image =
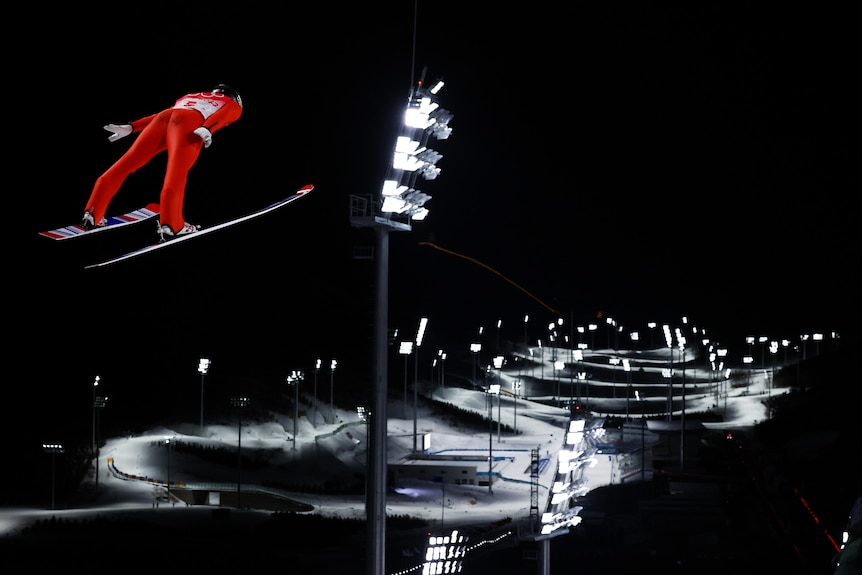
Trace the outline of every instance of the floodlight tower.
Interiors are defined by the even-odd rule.
[[[413,420],[413,453],[417,452],[417,423],[418,401],[418,365],[419,349],[422,343],[427,325],[428,318],[422,317],[420,321],[415,339],[415,344],[416,352],[414,355],[414,389]]]
[[[429,214],[424,205],[432,197],[417,190],[414,186],[419,176],[426,180],[434,180],[441,171],[435,164],[443,155],[425,146],[429,138],[447,139],[452,132],[448,124],[453,114],[438,106],[437,96],[444,84],[440,80],[427,87],[424,82],[425,70],[422,77],[411,87],[390,163],[379,197],[351,195],[350,218],[353,227],[374,229],[376,237],[376,287],[373,377],[373,396],[371,410],[375,415],[371,420],[369,443],[369,467],[367,477],[366,511],[368,527],[366,574],[383,575],[385,571],[385,558],[387,415],[387,379],[388,285],[389,231],[412,231],[412,221],[421,221]]]

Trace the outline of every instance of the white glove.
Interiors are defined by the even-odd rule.
[[[114,142],[120,139],[133,133],[133,127],[128,124],[121,125],[113,124],[108,124],[103,127],[106,131],[113,132],[108,138],[110,142]]]
[[[200,127],[196,129],[195,128],[194,133],[202,139],[204,143],[204,147],[207,148],[211,145],[212,141],[212,135],[210,131],[205,127]]]

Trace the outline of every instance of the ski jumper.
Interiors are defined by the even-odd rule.
[[[96,223],[105,215],[109,204],[129,174],[141,168],[160,152],[167,150],[168,154],[166,172],[160,195],[160,224],[170,226],[175,232],[184,226],[183,205],[187,174],[197,159],[205,141],[193,131],[204,126],[211,134],[235,121],[241,116],[242,106],[229,96],[216,92],[201,92],[182,96],[171,108],[132,122],[133,133],[140,133],[124,155],[97,179],[85,209],[92,212]]]

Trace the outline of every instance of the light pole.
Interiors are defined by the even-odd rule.
[[[554,367],[556,383],[557,407],[560,407],[561,403],[561,393],[560,370],[564,369],[565,365],[565,362],[561,360],[556,360],[554,363]]]
[[[201,358],[199,361],[198,371],[201,375],[200,409],[200,429],[199,433],[202,437],[204,434],[204,395],[205,375],[207,374],[211,361],[206,358]]]
[[[96,388],[99,384],[100,380],[100,376],[96,375],[92,385],[92,431],[91,450],[94,454],[96,450]]]
[[[474,354],[473,371],[473,376],[472,381],[474,389],[476,386],[476,372],[478,365],[478,361],[479,353],[481,350],[481,343],[470,343],[470,352]]]
[[[815,355],[819,357],[819,353],[820,341],[822,341],[824,337],[822,333],[814,333],[812,336],[813,341],[815,341]]]
[[[528,338],[527,329],[527,325],[529,321],[529,315],[525,315],[523,320],[524,326],[524,344],[525,348],[524,353],[524,362],[526,362],[529,350]],[[524,365],[524,372],[526,375],[526,365]]]
[[[171,493],[171,447],[172,449],[171,437],[165,437],[165,444],[167,452],[167,495],[168,503],[172,502]]]
[[[577,382],[576,387],[576,400],[577,406],[580,406],[581,400],[581,383],[582,379],[576,375],[578,375],[576,367],[583,359],[583,349],[577,349],[572,351],[572,358],[575,365],[572,366],[572,370]]]
[[[678,344],[682,359],[682,385],[681,400],[682,398],[681,411],[680,440],[680,468],[684,469],[685,462],[684,458],[685,452],[685,415],[686,411],[685,376],[685,368],[686,360],[685,356],[686,350],[685,346],[687,341],[685,336],[681,332],[680,328],[676,328],[676,333]]]
[[[749,365],[748,376],[746,384],[746,392],[747,392],[751,382],[752,372],[752,366],[754,359],[752,353],[752,347],[755,341],[755,336],[746,336],[746,342],[748,345],[748,355],[743,358],[743,362]]]
[[[317,358],[313,369],[314,377],[314,387],[313,391],[314,397],[314,416],[313,425],[317,426],[316,425],[316,415],[318,411],[317,402],[317,375],[321,365],[321,359]]]
[[[293,370],[286,378],[287,384],[294,387],[294,406],[293,429],[293,449],[296,450],[296,444],[297,432],[299,385],[300,381],[304,380],[304,372],[300,370]]]
[[[414,379],[413,426],[413,453],[417,452],[417,437],[418,399],[418,367],[419,349],[421,345],[428,322],[428,318],[422,317],[418,326],[415,341],[416,352],[414,355]]]
[[[334,373],[337,366],[337,360],[332,358],[330,365],[330,424],[335,424],[334,411]]]
[[[99,452],[97,432],[97,426],[98,410],[106,405],[107,397],[97,396],[96,389],[100,382],[100,376],[96,375],[92,385],[93,398],[92,399],[92,436],[91,451],[95,460],[95,487],[98,488],[99,472]]]
[[[673,394],[672,390],[673,372],[673,345],[672,334],[668,324],[663,324],[663,331],[669,354],[669,366],[666,373],[668,378],[667,401],[667,418],[666,416],[667,421],[671,421],[672,417],[673,405],[672,400]]]
[[[241,440],[242,418],[242,411],[250,402],[250,398],[246,396],[233,396],[231,399],[231,404],[238,409],[238,441],[237,450],[238,454],[237,487],[237,509],[241,509]]]
[[[646,454],[645,447],[645,429],[646,427],[644,402],[638,391],[635,391],[635,395],[636,399],[640,405],[642,414],[641,421],[641,480],[643,481],[645,477]]]
[[[619,357],[615,356],[608,358],[609,364],[613,365],[612,374],[612,396],[615,400],[616,396],[616,366],[620,364],[621,361]]]
[[[622,438],[625,439],[625,428],[630,419],[629,414],[630,391],[632,386],[631,375],[631,369],[630,360],[626,358],[623,359],[623,367],[625,372],[627,376],[626,395],[626,416],[623,428]]]
[[[497,383],[498,413],[498,423],[497,430],[498,444],[501,440],[501,384]],[[505,358],[502,356],[496,356],[492,359],[494,368],[498,370],[497,375],[498,381],[502,381],[500,375],[500,371],[505,362]]]
[[[517,408],[519,392],[522,384],[520,379],[513,382],[514,402],[514,416],[513,420],[514,422],[513,427],[514,433],[517,437]]]
[[[366,512],[368,516],[367,565],[366,572],[370,575],[385,573],[386,504],[387,384],[389,233],[393,231],[412,231],[412,222],[425,219],[429,212],[423,205],[432,197],[415,189],[416,179],[420,176],[427,180],[436,178],[441,170],[434,165],[441,155],[425,145],[430,137],[446,140],[452,132],[448,124],[453,115],[439,106],[435,98],[444,85],[442,80],[425,85],[423,69],[422,78],[411,88],[399,135],[396,140],[389,169],[378,198],[351,196],[351,226],[374,229],[376,239],[376,291],[374,333],[374,395],[372,427],[373,440],[368,445],[372,451]]]
[[[442,349],[438,351],[438,357],[440,358],[441,362],[440,376],[441,382],[441,388],[445,390],[445,362],[447,355]]]
[[[488,474],[488,493],[493,495],[492,484],[493,450],[493,402],[490,396],[496,393],[499,397],[499,384],[491,384],[488,388],[488,393],[487,393],[489,409],[489,455],[488,459],[489,463]]]
[[[57,454],[63,454],[65,451],[63,445],[59,444],[42,444],[43,452],[51,454],[52,464],[52,473],[51,502],[51,509],[55,510],[55,459]]]
[[[100,448],[100,441],[99,437],[100,425],[100,414],[99,410],[105,407],[108,400],[108,396],[95,396],[94,402],[96,426],[95,443],[96,444],[95,451],[95,487],[98,488],[99,484],[99,470]]]
[[[407,363],[408,357],[412,352],[413,348],[413,341],[401,341],[399,348],[399,352],[404,358],[404,375],[403,398],[403,415],[406,419],[408,401],[407,403],[407,395],[408,367]]]
[[[768,392],[768,399],[772,400],[771,399],[771,394],[774,386],[774,382],[776,359],[776,355],[779,349],[779,341],[770,341],[770,351],[772,355],[772,368],[769,381]],[[771,413],[771,404],[770,406],[770,415]]]

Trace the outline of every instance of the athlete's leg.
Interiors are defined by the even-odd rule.
[[[192,132],[200,126],[201,116],[196,110],[174,110],[166,134],[168,157],[165,179],[160,196],[161,209],[160,214],[160,223],[171,227],[175,232],[180,230],[185,222],[183,211],[184,195],[188,172],[195,163],[203,146],[203,141]]]
[[[94,221],[98,222],[105,214],[109,204],[129,174],[135,171],[147,163],[157,154],[166,149],[166,143],[165,134],[168,116],[164,112],[156,117],[136,138],[127,151],[105,172],[97,179],[85,208],[93,213]]]

